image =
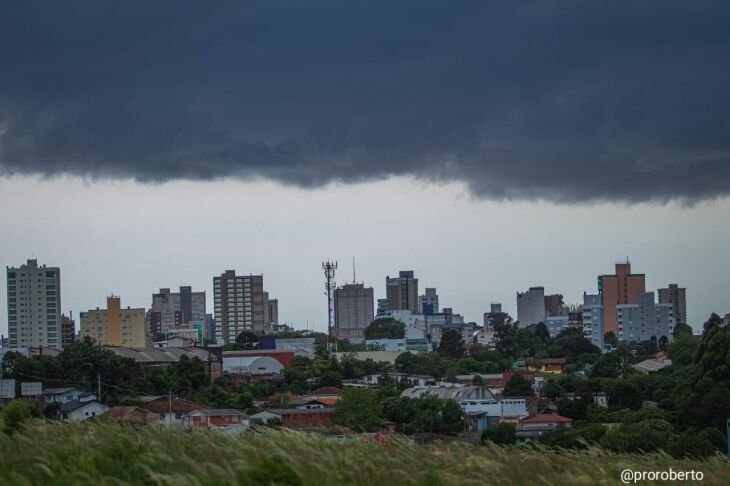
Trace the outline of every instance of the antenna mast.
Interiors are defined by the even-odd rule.
[[[328,348],[330,347],[332,342],[334,341],[334,350],[337,351],[337,331],[333,323],[334,317],[333,293],[336,284],[334,280],[337,263],[336,261],[332,262],[328,260],[322,263],[322,268],[324,271],[326,282],[325,288],[327,297],[328,307]]]

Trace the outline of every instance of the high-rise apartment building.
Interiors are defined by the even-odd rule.
[[[121,308],[120,297],[110,295],[107,299],[107,308],[91,310],[80,313],[80,338],[90,337],[96,344],[103,345],[137,347],[143,347],[148,344],[145,314],[145,308]]]
[[[517,292],[517,318],[519,323],[522,327],[537,323],[544,322],[546,316],[545,309],[545,302],[544,287],[530,287],[527,292]]]
[[[603,318],[604,332],[612,331],[618,336],[617,305],[627,305],[638,304],[640,295],[645,293],[645,274],[632,274],[629,260],[625,262],[617,262],[615,265],[615,275],[602,275],[598,277],[598,291],[601,296],[601,301],[603,308]]]
[[[267,323],[275,326],[279,324],[278,309],[278,299],[268,299],[267,297],[266,306],[268,319]]]
[[[637,342],[648,340],[655,336],[658,340],[663,336],[670,337],[674,331],[675,322],[672,304],[658,304],[654,302],[655,296],[653,292],[640,293],[637,304],[621,304],[616,306],[618,329],[617,337],[620,341]]]
[[[398,277],[386,277],[386,295],[388,302],[388,310],[409,310],[414,313],[419,313],[418,286],[418,279],[414,278],[414,271],[400,271]]]
[[[216,326],[216,339],[222,339],[224,343],[233,343],[240,332],[244,331],[257,332],[264,332],[264,300],[263,275],[237,276],[234,270],[226,270],[222,275],[214,277],[214,303]]]
[[[339,339],[346,339],[353,343],[361,343],[364,339],[364,330],[374,319],[374,293],[372,287],[365,288],[363,283],[352,283],[343,285],[335,290],[334,297],[335,321],[335,329]]]
[[[604,344],[604,336],[603,315],[604,315],[602,302],[600,294],[590,294],[584,293],[582,309],[582,316],[583,334],[586,339],[590,340],[592,344],[602,349]]]
[[[662,288],[658,289],[657,294],[658,302],[661,304],[671,304],[673,309],[676,324],[688,324],[687,319],[686,292],[686,288],[682,288],[678,287],[678,284],[669,284],[667,288]]]
[[[158,339],[165,339],[168,330],[184,327],[193,327],[198,326],[204,329],[206,320],[206,291],[195,292],[188,286],[181,286],[178,293],[171,292],[169,288],[161,288],[159,292],[152,295],[152,306],[150,310],[150,331],[153,338]]]
[[[68,316],[62,315],[61,320],[61,335],[62,347],[75,343],[75,336],[76,332],[75,327],[75,322],[73,319],[72,315]]]
[[[9,347],[62,347],[61,320],[60,268],[54,267],[38,266],[36,259],[29,259],[26,264],[17,267],[6,267],[7,273],[7,287]]]
[[[437,314],[440,312],[439,307],[439,300],[438,295],[436,292],[436,288],[425,288],[425,293],[426,294],[419,296],[420,313],[426,315]]]
[[[544,298],[545,304],[545,315],[548,316],[555,317],[565,315],[567,311],[564,306],[563,298],[563,294],[554,294],[550,295],[546,295]]]

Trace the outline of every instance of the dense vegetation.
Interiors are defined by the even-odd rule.
[[[661,454],[637,455],[614,455],[597,450],[557,453],[462,444],[411,446],[399,441],[387,443],[349,439],[344,443],[330,441],[321,436],[284,431],[264,430],[254,434],[190,433],[146,427],[135,428],[102,422],[66,425],[30,424],[22,431],[11,436],[0,435],[0,485],[63,484],[156,484],[194,485],[245,484],[314,485],[357,484],[374,485],[397,484],[496,484],[618,484],[621,471],[627,468],[640,471],[673,470],[702,471],[705,484],[729,484],[730,470],[726,458],[716,457],[702,462],[690,459],[677,460]]]
[[[641,343],[619,344],[613,352],[603,354],[580,334],[568,331],[552,338],[543,324],[520,328],[497,319],[494,323],[497,340],[493,349],[471,343],[465,347],[460,337],[446,332],[437,353],[401,354],[393,365],[358,359],[351,353],[338,360],[329,352],[321,339],[314,359],[295,357],[285,371],[283,383],[262,383],[238,385],[223,377],[211,384],[202,361],[184,358],[172,366],[148,368],[84,341],[68,347],[56,357],[38,356],[27,358],[9,352],[3,360],[4,376],[26,381],[43,381],[45,386],[74,385],[93,392],[97,389],[97,377],[101,377],[102,400],[111,405],[135,403],[137,395],[174,394],[213,406],[249,409],[255,399],[263,399],[274,392],[304,394],[320,386],[341,386],[343,382],[378,372],[386,373],[378,390],[345,391],[334,416],[337,423],[357,431],[376,431],[384,421],[395,422],[397,431],[408,434],[426,431],[443,434],[458,434],[463,428],[463,417],[453,402],[441,402],[432,398],[406,399],[399,397],[406,385],[397,383],[386,374],[394,371],[431,375],[440,380],[453,381],[458,374],[491,373],[513,369],[516,363],[526,367],[544,357],[567,357],[567,371],[560,375],[545,375],[541,407],[554,402],[559,414],[575,419],[574,427],[541,437],[537,446],[580,449],[595,445],[618,452],[665,450],[676,457],[705,456],[724,450],[724,421],[730,414],[730,330],[715,313],[705,323],[701,338],[678,327],[672,340],[654,339]],[[674,364],[649,375],[636,372],[631,366],[658,351],[665,351]],[[506,386],[505,395],[529,395],[529,383],[518,373]],[[389,321],[373,325],[388,336],[398,326]],[[606,393],[609,408],[602,408],[593,403],[598,393]],[[252,343],[246,335],[239,344],[245,347]]]

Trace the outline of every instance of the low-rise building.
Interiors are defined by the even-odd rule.
[[[144,404],[143,408],[148,411],[157,415],[162,424],[166,426],[183,426],[183,417],[187,414],[195,411],[209,408],[208,406],[187,400],[176,398],[172,398],[169,396],[159,396],[155,397],[148,397],[142,400]]]
[[[147,424],[159,422],[159,417],[155,414],[137,406],[115,406],[108,410],[105,416],[109,418],[112,418],[124,423],[135,424]]]
[[[672,360],[668,359],[661,360],[653,359],[648,359],[643,361],[636,364],[632,365],[632,368],[644,374],[653,373],[668,366],[672,365]]]
[[[324,408],[316,408],[302,409],[298,408],[286,409],[268,409],[263,411],[277,417],[282,426],[292,428],[315,427],[328,427],[333,425],[332,416],[334,409],[329,407]],[[257,414],[250,418],[254,420],[262,417]]]
[[[429,375],[410,374],[398,372],[393,372],[389,373],[376,373],[364,376],[363,381],[367,384],[373,386],[378,386],[383,378],[386,376],[392,379],[397,383],[406,383],[412,386],[422,386],[435,385],[436,381],[434,377]]]
[[[520,438],[538,437],[546,433],[548,433],[563,427],[570,427],[574,423],[572,419],[553,413],[545,413],[522,419],[516,429],[516,436]]]
[[[245,414],[241,411],[233,409],[203,409],[191,412],[183,416],[183,427],[196,430],[207,430],[233,428],[248,427],[248,421]]]
[[[61,404],[59,411],[59,416],[62,421],[79,422],[87,420],[94,417],[100,416],[106,413],[110,407],[98,401],[93,394],[87,399],[81,398],[66,402]]]
[[[224,373],[243,375],[263,375],[280,374],[284,367],[278,360],[268,356],[244,356],[240,357],[223,357],[223,369]]]
[[[41,391],[46,403],[66,403],[80,398],[87,394],[83,391],[74,387],[62,387],[58,388],[47,388]]]
[[[539,360],[538,363],[540,367],[540,371],[544,372],[555,373],[559,374],[565,371],[566,362],[566,358],[547,358]]]

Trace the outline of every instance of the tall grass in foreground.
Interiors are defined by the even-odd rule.
[[[369,484],[381,486],[409,484],[554,484],[620,484],[619,475],[624,468],[647,471],[676,470],[701,470],[704,474],[703,484],[730,484],[730,461],[720,456],[704,461],[677,460],[661,454],[643,455],[616,455],[594,450],[583,452],[541,452],[494,447],[480,447],[462,444],[411,446],[399,441],[381,444],[354,439],[343,442],[331,442],[317,435],[271,430],[235,435],[220,433],[196,433],[124,426],[100,421],[93,424],[65,424],[33,423],[11,437],[0,433],[0,484],[24,485],[113,484],[203,485],[234,484]]]

